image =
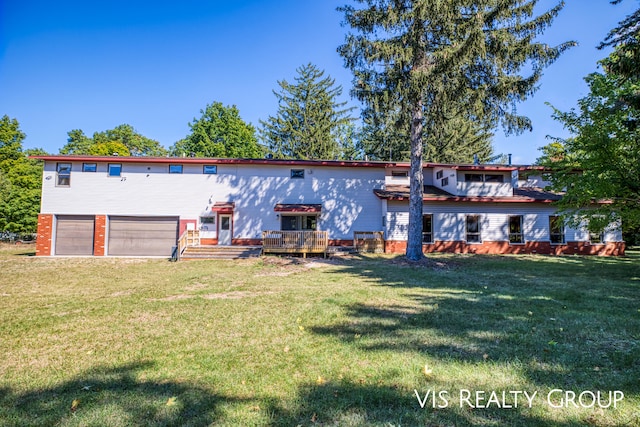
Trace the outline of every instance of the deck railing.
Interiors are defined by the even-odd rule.
[[[177,246],[173,252],[172,256],[172,260],[178,261],[187,247],[192,246],[196,246],[200,245],[200,241],[199,230],[185,230],[182,235],[178,238],[178,242]]]
[[[304,257],[308,253],[321,253],[326,256],[328,245],[328,231],[263,231],[262,237],[264,253],[301,253]]]

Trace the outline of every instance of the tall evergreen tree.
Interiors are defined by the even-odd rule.
[[[489,126],[458,113],[457,115],[450,114],[444,126],[430,133],[423,133],[424,153],[423,161],[427,162],[444,163],[471,163],[477,157],[482,162],[486,162],[493,158],[492,133]],[[402,118],[400,107],[389,106],[386,110],[375,111],[371,108],[364,108],[363,113],[364,128],[362,144],[363,150],[368,158],[379,160],[400,161],[407,161],[410,157],[410,141],[408,136],[410,129],[410,121]]]
[[[214,102],[201,111],[202,116],[198,119],[194,118],[193,122],[189,124],[192,134],[174,144],[170,149],[171,154],[178,156],[194,154],[199,157],[246,158],[258,158],[263,156],[263,148],[258,144],[255,127],[243,121],[236,106],[225,106],[220,102]]]
[[[533,93],[544,68],[555,60],[572,42],[553,47],[535,41],[535,37],[548,27],[563,6],[562,2],[536,18],[532,12],[538,0],[468,0],[446,1],[420,0],[354,0],[361,8],[348,5],[338,9],[344,12],[346,24],[355,31],[347,35],[346,43],[337,49],[354,75],[354,95],[368,105],[386,106],[388,100],[406,112],[400,116],[409,121],[410,157],[410,196],[408,240],[406,255],[409,260],[422,259],[422,212],[424,135],[437,135],[452,124],[450,113],[462,113],[467,120],[473,120],[491,128],[500,122],[508,132],[517,132],[531,127],[530,120],[515,113],[515,104]]]
[[[294,79],[296,83],[292,84],[284,80],[277,82],[282,90],[273,92],[278,100],[278,111],[275,117],[271,116],[265,121],[260,121],[261,125],[260,135],[270,153],[276,158],[315,159],[333,159],[343,157],[337,135],[337,129],[351,121],[349,114],[352,108],[345,108],[346,103],[337,100],[342,93],[342,86],[335,86],[335,80],[328,76],[324,78],[324,71],[309,63],[296,69],[298,75]]]

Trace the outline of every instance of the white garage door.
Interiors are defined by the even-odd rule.
[[[56,217],[55,255],[93,255],[94,241],[94,216],[77,216],[60,215]]]
[[[117,217],[111,216],[109,220],[108,243],[108,254],[119,256],[171,256],[172,247],[176,245],[178,236],[178,219],[174,217]]]

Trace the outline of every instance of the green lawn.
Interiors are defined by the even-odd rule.
[[[337,260],[268,258],[250,260],[179,262],[132,259],[37,258],[29,255],[34,248],[1,246],[0,257],[0,425],[121,426],[209,425],[464,426],[529,426],[640,426],[640,254],[631,252],[626,258],[435,255],[419,266],[403,263],[401,257],[369,256]]]

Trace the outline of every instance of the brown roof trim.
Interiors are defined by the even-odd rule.
[[[274,212],[295,213],[320,213],[322,209],[322,204],[276,204],[274,208]]]
[[[520,189],[516,189],[513,196],[492,197],[478,196],[461,196],[433,194],[434,192],[429,190],[429,188],[425,188],[425,193],[423,193],[423,201],[434,202],[462,202],[485,203],[552,203],[558,201],[562,195],[546,192],[536,188]],[[388,190],[378,189],[374,189],[374,194],[378,197],[382,199],[397,201],[409,201],[409,189],[406,187],[402,188],[396,187]]]
[[[35,155],[28,158],[46,161],[64,161],[118,163],[127,163],[194,164],[236,164],[275,165],[302,166],[352,167],[387,168],[398,168],[409,169],[411,163],[405,162],[364,161],[320,160],[263,159],[214,158],[192,157],[155,157],[133,156],[101,156],[79,155]],[[457,170],[498,171],[511,172],[518,167],[502,165],[460,165],[423,162],[423,168],[435,168],[439,167]]]
[[[66,161],[89,162],[120,163],[137,163],[182,164],[219,165],[229,164],[232,165],[244,164],[251,165],[270,165],[303,166],[353,167],[386,168],[404,165],[392,162],[362,161],[313,160],[257,159],[219,158],[185,157],[153,157],[131,156],[100,156],[78,155],[36,155],[29,158],[47,161]]]

